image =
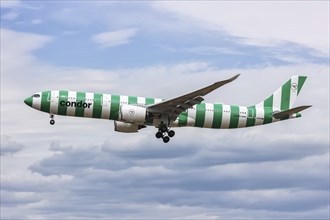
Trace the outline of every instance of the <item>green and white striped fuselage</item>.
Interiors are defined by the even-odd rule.
[[[127,122],[122,120],[121,109],[123,105],[139,106],[145,108],[150,105],[162,102],[162,99],[131,96],[116,95],[95,93],[57,90],[45,91],[37,93],[40,97],[30,97],[31,107],[44,112],[54,115],[72,116],[102,119]],[[247,127],[271,123],[280,120],[273,117],[273,113],[281,110],[269,106],[264,103],[248,107],[213,103],[202,103],[197,104],[183,112],[174,120],[169,121],[169,127],[198,127],[222,129]],[[143,125],[158,126],[162,119],[155,117],[149,117],[147,113]],[[300,113],[296,113],[284,119],[300,117]],[[271,100],[273,103],[277,100]],[[275,104],[272,106],[279,106]]]

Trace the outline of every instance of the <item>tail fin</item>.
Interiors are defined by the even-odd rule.
[[[270,96],[266,99],[260,103],[255,106],[266,107],[271,107],[274,109],[278,109],[283,111],[286,110],[293,108],[294,103],[301,90],[304,83],[307,77],[305,76],[300,76],[294,75],[284,84],[278,89]]]

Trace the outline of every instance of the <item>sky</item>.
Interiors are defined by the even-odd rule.
[[[1,0],[1,213],[1,219],[160,219],[329,219],[329,25],[329,1],[137,1],[31,1]],[[153,137],[157,129],[151,127],[134,134],[115,133],[112,121],[56,116],[56,125],[49,126],[49,115],[35,110],[25,105],[23,100],[37,91],[62,89],[164,98],[171,98],[190,92],[217,81],[226,79],[238,73],[242,74],[238,79],[204,97],[207,102],[219,102],[238,105],[253,105],[266,98],[294,74],[304,75],[308,77],[295,105],[314,105],[309,109],[304,111],[301,118],[258,127],[229,130],[218,130],[195,128],[177,128],[175,136],[167,145]]]

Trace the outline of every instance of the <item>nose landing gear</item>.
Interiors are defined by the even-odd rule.
[[[50,119],[50,124],[53,125],[55,124],[54,115],[51,114],[50,116],[51,120]]]
[[[164,143],[167,143],[171,140],[169,139],[175,135],[175,133],[173,130],[169,130],[169,129],[166,124],[163,124],[163,123],[159,126],[158,131],[156,134],[156,138],[162,138]]]

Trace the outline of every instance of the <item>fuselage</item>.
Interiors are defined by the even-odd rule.
[[[268,97],[256,105],[246,106],[228,105],[220,103],[204,103],[204,96],[224,85],[238,78],[239,74],[228,79],[219,81],[202,88],[180,96],[165,100],[157,98],[151,98],[131,96],[60,90],[44,91],[36,93],[24,100],[26,104],[35,109],[50,114],[50,125],[55,125],[54,115],[79,117],[114,120],[114,130],[118,132],[129,133],[137,132],[147,126],[155,126],[158,130],[155,135],[157,139],[162,139],[164,143],[168,143],[170,139],[175,136],[175,131],[170,128],[175,127],[194,127],[220,129],[242,128],[256,126],[293,118],[302,117],[300,112],[312,106],[308,105],[294,107],[294,103],[307,77],[294,75],[272,94]]]
[[[57,115],[81,117],[112,120],[117,121],[122,121],[120,109],[122,105],[129,105],[145,107],[154,104],[162,102],[164,99],[119,95],[72,91],[58,90],[52,91],[45,91],[37,93],[25,100],[25,103],[36,109],[53,115]],[[271,123],[280,120],[273,118],[273,112],[277,110],[271,107],[257,106],[248,106],[250,107],[221,104],[219,103],[203,103],[195,105],[181,113],[175,120],[170,121],[169,127],[190,127],[219,128],[223,129],[230,128],[238,128],[247,127]],[[143,124],[157,126],[160,122],[158,118],[147,117]]]

